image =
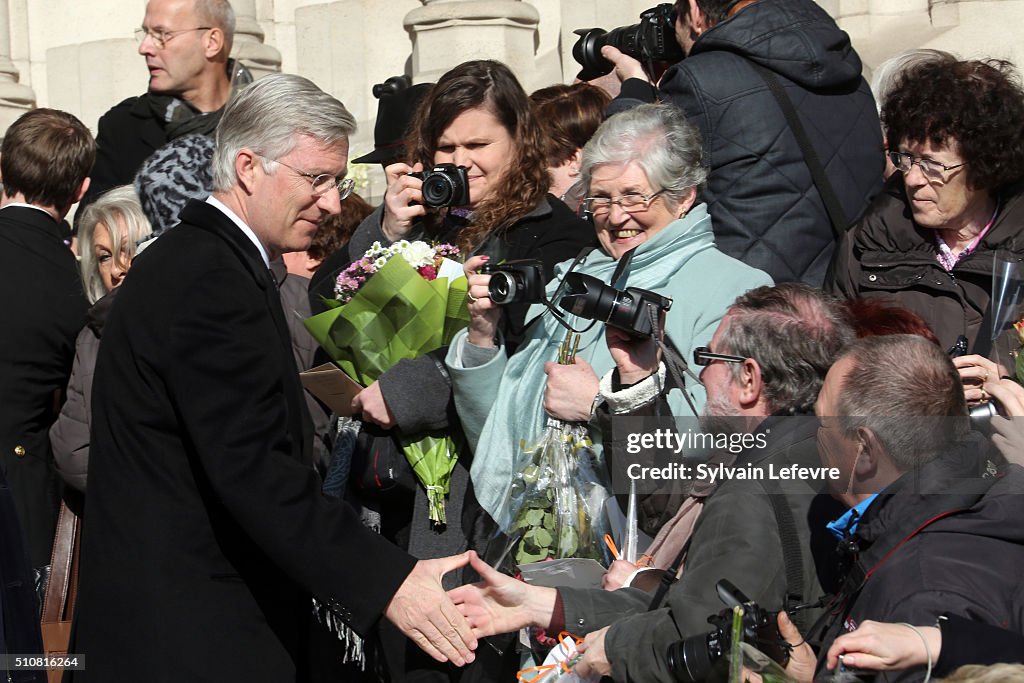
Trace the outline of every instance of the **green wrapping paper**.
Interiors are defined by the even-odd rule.
[[[351,378],[366,387],[401,360],[414,359],[448,344],[456,333],[468,326],[469,314],[466,306],[467,284],[465,277],[458,278],[449,286],[446,277],[428,281],[397,254],[368,280],[348,303],[334,307],[305,321],[306,328],[339,367]],[[451,473],[458,456],[455,442],[446,434],[398,435],[405,456],[426,490],[431,521],[440,524],[446,523],[444,498],[449,491]]]

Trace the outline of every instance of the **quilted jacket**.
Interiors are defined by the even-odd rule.
[[[883,160],[880,126],[873,96],[861,75],[862,64],[849,39],[829,15],[812,0],[759,0],[702,34],[694,43],[688,58],[668,68],[659,84],[659,98],[679,105],[702,134],[710,176],[700,199],[707,203],[713,219],[717,245],[723,252],[770,274],[776,282],[800,280],[820,287],[835,246],[830,222],[799,147],[775,98],[751,63],[756,62],[775,74],[793,105],[837,195],[848,223],[859,217],[882,184]],[[655,97],[651,86],[637,79],[629,79],[608,111],[613,113]]]

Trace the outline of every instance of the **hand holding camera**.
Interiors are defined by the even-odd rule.
[[[422,165],[418,163],[414,166],[399,162],[385,167],[385,173],[388,184],[384,200],[382,228],[385,236],[392,242],[407,238],[415,221],[426,214],[427,210],[423,204],[422,179],[410,174],[422,171]]]
[[[635,384],[657,372],[661,357],[660,347],[652,337],[637,337],[621,329],[608,325],[605,328],[606,343],[617,368],[620,383],[627,386]],[[659,327],[660,336],[663,341],[664,320],[665,312],[661,310],[661,321]]]
[[[384,168],[388,184],[384,204],[383,231],[386,237],[392,241],[403,239],[409,235],[416,218],[426,215],[428,209],[450,206],[465,206],[469,204],[469,181],[466,167],[449,164],[438,164],[426,171],[419,162],[413,166],[403,163],[397,163]]]
[[[494,348],[495,338],[501,315],[500,306],[489,297],[489,286],[492,278],[487,256],[474,256],[465,262],[464,269],[468,286],[467,307],[471,317],[467,332],[469,343],[482,348]]]

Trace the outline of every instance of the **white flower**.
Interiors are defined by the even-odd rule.
[[[417,241],[409,244],[400,252],[403,257],[413,268],[418,268],[432,264],[435,257],[434,249],[429,245],[421,241]]]
[[[378,271],[384,267],[388,260],[386,257],[381,257],[376,259],[373,264],[375,271]]]

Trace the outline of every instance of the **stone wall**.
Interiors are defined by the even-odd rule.
[[[362,127],[352,146],[354,156],[370,149],[376,106],[370,86],[398,73],[410,73],[416,82],[432,80],[452,66],[469,58],[495,58],[510,64],[528,90],[559,82],[571,82],[578,68],[571,56],[575,28],[614,27],[634,23],[641,10],[654,4],[654,0],[335,0],[234,0],[239,30],[233,53],[258,75],[279,70],[304,74],[349,105]],[[0,132],[31,104],[69,110],[92,127],[106,109],[125,98],[145,91],[147,74],[132,34],[144,15],[145,0],[0,0]],[[968,57],[993,56],[1024,63],[1024,45],[1017,40],[1014,26],[1024,22],[1024,0],[819,0],[852,38],[865,63],[866,76],[884,59],[910,47],[936,47]],[[379,179],[374,179],[369,194],[379,192]]]

